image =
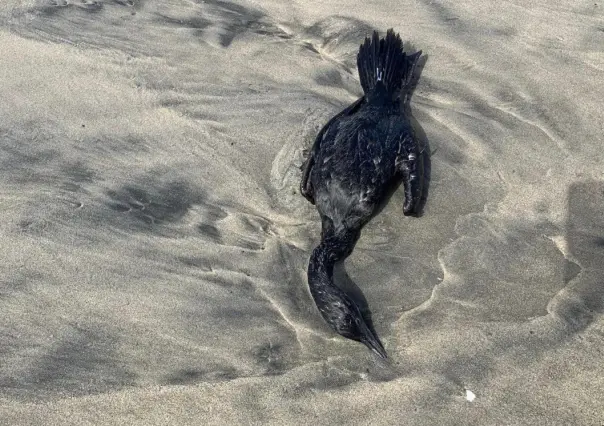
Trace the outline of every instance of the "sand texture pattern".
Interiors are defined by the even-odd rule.
[[[465,425],[604,425],[604,3],[589,1],[403,1],[51,0],[5,0],[0,3],[0,383],[0,425],[224,425],[228,424]],[[391,358],[378,361],[363,345],[335,336],[322,321],[307,288],[306,273],[309,254],[319,240],[320,222],[315,209],[299,194],[300,168],[318,130],[330,117],[361,96],[355,56],[365,35],[392,27],[401,34],[407,49],[424,51],[420,78],[411,103],[414,126],[430,157],[428,198],[421,218],[403,217],[403,192],[400,187],[383,211],[365,228],[353,254],[337,272],[339,279],[359,288],[371,309],[373,324]]]

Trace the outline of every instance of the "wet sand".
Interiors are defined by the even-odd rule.
[[[600,395],[604,394],[604,108],[604,4],[589,2],[478,2],[335,2],[330,6],[307,1],[276,2],[97,0],[10,0],[0,4],[0,238],[0,425],[124,424],[139,425],[235,424],[602,425],[604,416]],[[362,345],[334,335],[321,320],[307,289],[306,270],[310,250],[319,242],[320,226],[317,212],[298,192],[301,165],[321,125],[362,94],[355,66],[358,46],[369,32],[392,27],[401,34],[408,49],[426,54],[411,106],[416,131],[430,153],[429,195],[421,218],[404,217],[402,188],[366,229],[338,277],[360,288],[371,310],[373,324],[391,358],[386,363],[377,359]]]

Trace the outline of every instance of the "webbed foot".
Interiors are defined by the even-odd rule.
[[[406,158],[402,158],[397,165],[402,176],[405,195],[405,199],[403,207],[403,214],[407,216],[416,216],[419,214],[420,204],[423,188],[423,159],[421,153],[415,150],[406,155]]]
[[[314,157],[312,152],[306,161],[303,165],[303,170],[302,177],[299,190],[302,195],[312,204],[314,205],[315,203],[313,189],[309,179],[312,166],[314,162]]]

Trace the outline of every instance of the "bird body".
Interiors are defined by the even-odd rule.
[[[360,80],[365,95],[328,121],[318,135],[305,166],[300,187],[301,193],[316,206],[322,221],[321,243],[313,250],[309,263],[308,280],[311,294],[322,316],[335,331],[345,337],[362,342],[384,359],[387,355],[375,333],[371,331],[355,302],[333,282],[333,266],[351,254],[363,226],[374,216],[394,185],[402,182],[405,189],[404,215],[417,214],[423,186],[423,167],[422,156],[411,125],[402,107],[401,99],[407,99],[410,93],[412,74],[421,52],[406,56],[400,36],[389,29],[385,38],[380,39],[376,32],[361,45],[357,59]]]

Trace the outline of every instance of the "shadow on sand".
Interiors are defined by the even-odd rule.
[[[603,212],[604,200],[604,182],[588,181],[575,183],[569,187],[568,206],[568,214],[566,230],[566,239],[569,251],[579,263],[581,271],[578,275],[571,269],[575,263],[568,263],[565,272],[565,281],[570,277],[577,276],[568,283],[563,293],[557,299],[552,309],[555,314],[565,322],[570,332],[578,332],[584,329],[594,321],[596,315],[604,312],[604,216]]]

